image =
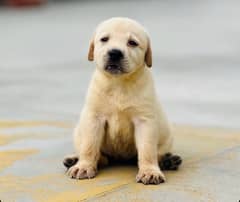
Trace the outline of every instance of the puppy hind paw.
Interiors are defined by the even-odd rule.
[[[180,156],[171,154],[172,153],[166,153],[161,159],[159,163],[161,170],[177,170],[181,164],[182,162],[182,160]]]
[[[68,169],[76,164],[78,161],[79,160],[78,157],[65,157],[63,161],[63,165]]]

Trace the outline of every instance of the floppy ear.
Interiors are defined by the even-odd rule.
[[[93,61],[94,59],[94,40],[93,38],[90,42],[89,50],[88,55],[88,59],[89,61]]]
[[[145,55],[145,61],[146,65],[150,68],[152,65],[152,53],[150,39],[148,39],[148,44],[147,49]]]

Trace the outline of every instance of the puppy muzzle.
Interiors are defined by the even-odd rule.
[[[124,55],[122,51],[118,49],[113,49],[109,51],[108,50],[107,57],[107,62],[104,69],[108,72],[112,74],[121,74],[126,73],[125,68],[124,70],[123,63]]]

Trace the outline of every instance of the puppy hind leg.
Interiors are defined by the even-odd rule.
[[[79,159],[78,155],[74,154],[70,155],[69,155],[65,157],[64,157],[63,161],[63,165],[68,169],[77,163]]]
[[[63,165],[68,169],[73,166],[78,162],[79,158],[77,154],[74,154],[66,156],[63,160]],[[108,158],[106,156],[102,155],[101,155],[98,162],[98,166],[100,167],[104,167],[108,165]]]
[[[170,151],[171,151],[172,145],[173,143],[172,138],[170,138],[159,148],[158,155],[159,165],[162,171],[163,170],[177,170],[181,164],[182,162],[182,158],[180,156],[172,154]]]
[[[177,170],[181,164],[182,162],[182,158],[180,156],[171,154],[172,153],[165,153],[167,154],[163,155],[159,163],[161,169],[164,170]]]
[[[105,155],[101,154],[98,162],[98,166],[101,168],[107,166],[109,164],[109,160],[108,159]]]

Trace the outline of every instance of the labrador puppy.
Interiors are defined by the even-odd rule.
[[[108,158],[121,160],[123,159],[128,160],[137,157],[139,170],[136,178],[137,182],[141,182],[144,184],[158,184],[165,181],[165,177],[162,170],[176,170],[181,163],[181,158],[170,153],[173,141],[170,126],[158,101],[155,90],[150,68],[152,65],[152,54],[149,36],[143,27],[135,21],[127,18],[112,18],[103,22],[98,26],[90,44],[88,56],[89,61],[94,61],[96,66],[88,91],[86,101],[81,114],[80,119],[74,133],[74,142],[76,150],[76,155],[71,156],[64,158],[64,164],[68,169],[67,173],[71,178],[82,179],[96,177],[98,165],[108,163]]]

